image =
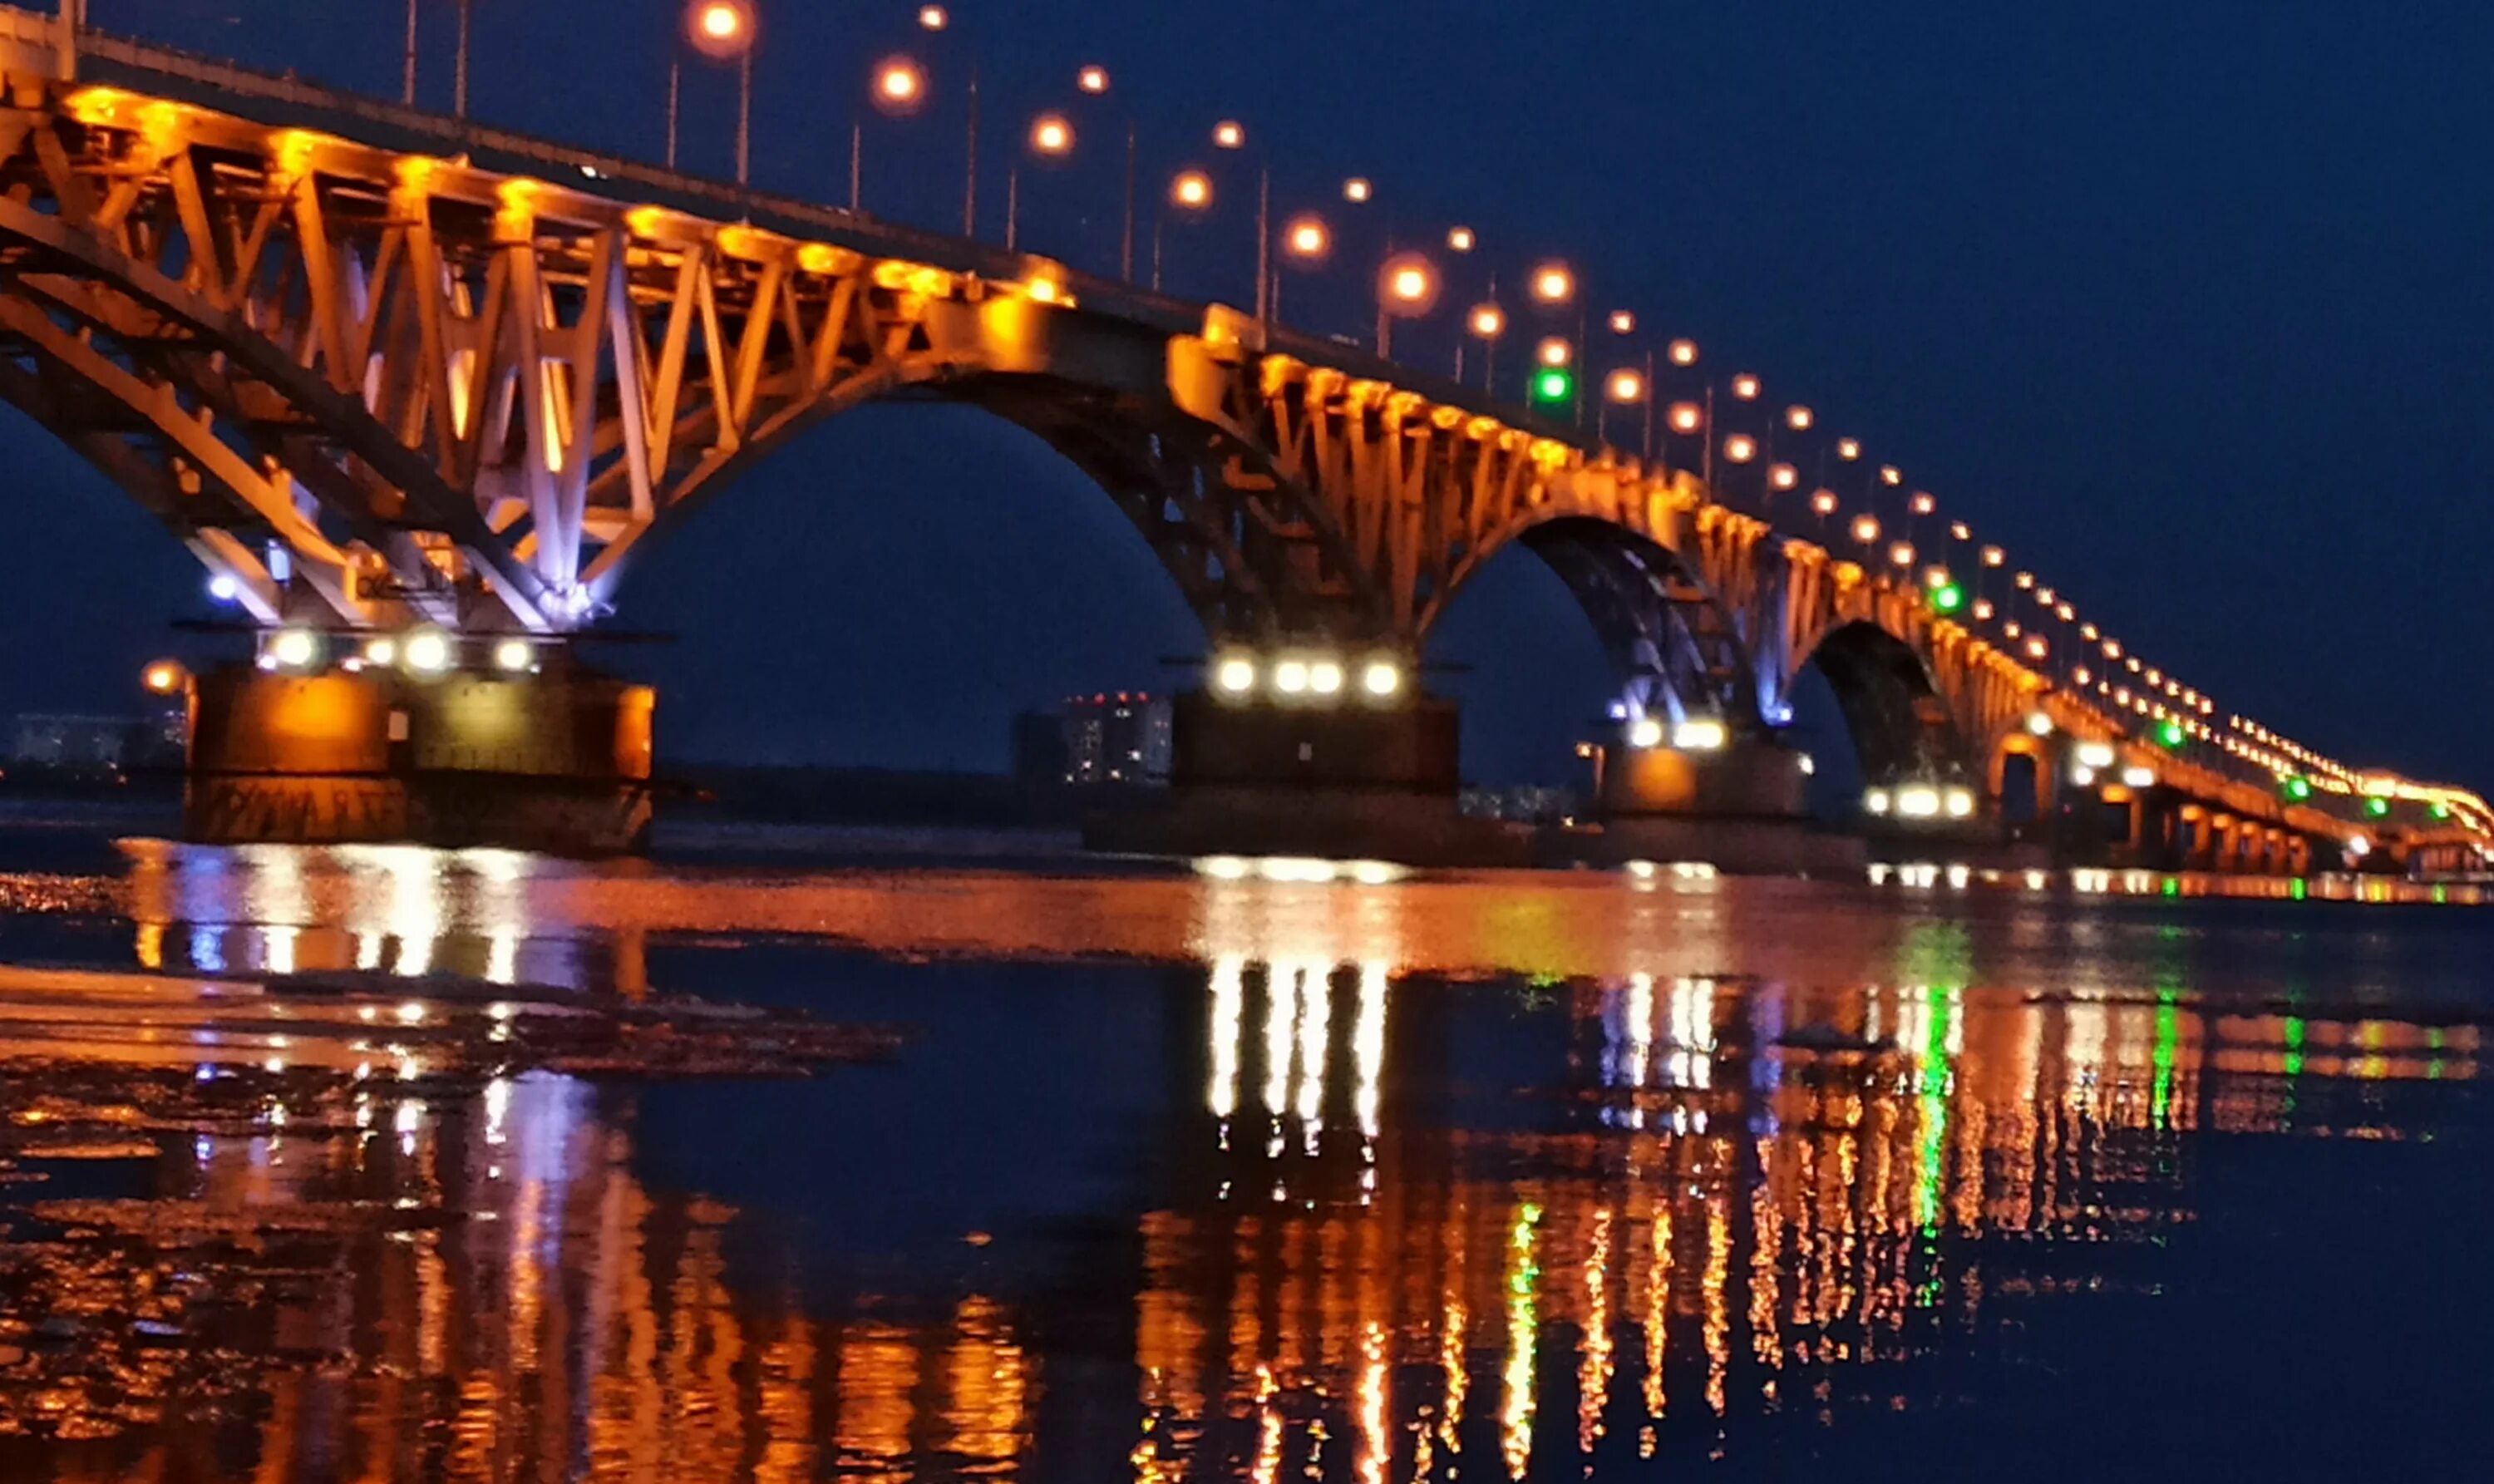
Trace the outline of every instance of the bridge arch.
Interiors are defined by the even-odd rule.
[[[1517,538],[1568,588],[1615,669],[1622,688],[1619,699],[1630,719],[1650,717],[1671,724],[1699,718],[1722,721],[1736,733],[1754,730],[1761,720],[1748,648],[1731,614],[1690,567],[1672,550],[1623,525],[1574,515],[1542,522],[1524,530]]]

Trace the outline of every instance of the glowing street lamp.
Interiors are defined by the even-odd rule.
[[[1377,348],[1381,357],[1390,354],[1392,319],[1419,318],[1435,306],[1441,282],[1435,264],[1422,255],[1409,252],[1395,255],[1381,265],[1378,281],[1378,317]]]
[[[1755,457],[1757,450],[1756,440],[1748,434],[1734,434],[1723,439],[1723,455],[1727,461],[1736,464],[1746,464]]]
[[[1215,125],[1211,136],[1215,147],[1226,150],[1237,150],[1242,148],[1245,142],[1245,132],[1242,125],[1233,120],[1223,120]]]
[[[745,0],[697,0],[685,14],[686,34],[693,47],[715,60],[737,60],[740,73],[740,106],[736,147],[737,182],[741,188],[749,183],[752,59],[756,23],[754,12]],[[680,71],[671,66],[670,82],[668,159],[671,168],[675,163],[676,102],[680,88]]]
[[[1645,400],[1646,388],[1642,374],[1632,369],[1623,368],[1612,372],[1605,384],[1605,395],[1610,402],[1621,405],[1635,405]]]
[[[1373,186],[1367,178],[1354,176],[1345,180],[1342,187],[1342,195],[1345,201],[1356,204],[1368,202],[1373,197]]]
[[[1753,401],[1760,395],[1761,385],[1759,379],[1753,374],[1743,373],[1735,375],[1730,384],[1732,394],[1737,400]]]
[[[1572,357],[1572,348],[1569,342],[1562,337],[1553,336],[1544,338],[1537,343],[1535,355],[1540,365],[1550,368],[1563,368],[1568,365]]]
[[[1552,261],[1536,266],[1530,277],[1531,295],[1536,303],[1547,306],[1561,306],[1572,301],[1575,291],[1575,280],[1572,271],[1564,263]]]
[[[1838,458],[1845,462],[1853,462],[1859,460],[1861,453],[1861,447],[1857,439],[1850,438],[1838,439],[1835,448]]]
[[[1475,232],[1469,227],[1457,226],[1449,228],[1446,237],[1446,245],[1449,251],[1459,254],[1470,254],[1477,244]]]
[[[1109,90],[1109,75],[1105,67],[1097,65],[1085,65],[1079,70],[1077,77],[1077,88],[1084,94],[1096,96],[1104,94]]]
[[[1850,534],[1857,543],[1866,546],[1875,543],[1880,536],[1880,525],[1875,517],[1867,512],[1856,516],[1850,527]]]
[[[1213,199],[1213,187],[1210,177],[1201,169],[1190,168],[1181,171],[1172,178],[1170,190],[1170,199],[1172,205],[1188,211],[1200,211],[1208,207]]]
[[[1303,215],[1293,219],[1285,228],[1284,245],[1289,256],[1307,263],[1320,262],[1329,254],[1331,240],[1329,228],[1321,218],[1311,215]]]
[[[903,115],[915,112],[926,97],[926,78],[923,69],[912,59],[897,55],[878,65],[873,79],[872,95],[876,107],[887,114]]]
[[[1633,313],[1626,310],[1619,310],[1611,313],[1608,318],[1608,328],[1616,335],[1626,336],[1633,333],[1636,326],[1636,319]]]
[[[1029,136],[1029,146],[1033,154],[1049,159],[1062,158],[1071,152],[1075,141],[1075,135],[1072,125],[1062,114],[1047,112],[1034,117]]]
[[[1695,342],[1683,338],[1671,341],[1666,350],[1666,357],[1673,366],[1686,367],[1695,364],[1700,352]]]
[[[1787,426],[1794,431],[1807,431],[1813,425],[1814,415],[1811,409],[1806,406],[1794,405],[1786,409],[1785,419]]]
[[[941,32],[949,25],[949,14],[943,6],[937,5],[923,5],[918,14],[918,23],[921,29],[931,32]]]
[[[1493,302],[1485,302],[1473,307],[1468,317],[1468,326],[1472,335],[1485,341],[1494,341],[1503,334],[1506,324],[1506,316],[1502,307]]]

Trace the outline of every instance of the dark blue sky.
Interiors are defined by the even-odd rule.
[[[2485,554],[2494,548],[2494,179],[2476,167],[2494,137],[2481,59],[2494,53],[2494,10],[2451,0],[2362,8],[2319,0],[2193,0],[2023,8],[1959,3],[1509,6],[1459,0],[1203,7],[1128,0],[1075,6],[961,1],[926,115],[868,126],[867,208],[937,224],[958,213],[958,62],[975,46],[985,78],[989,225],[1002,213],[1001,164],[1035,107],[1073,104],[1073,68],[1100,60],[1142,128],[1147,178],[1198,161],[1211,121],[1235,114],[1272,155],[1281,203],[1320,203],[1345,173],[1372,175],[1380,199],[1345,240],[1344,262],[1468,222],[1510,275],[1548,250],[1580,262],[1597,304],[1633,307],[1656,333],[1693,335],[1715,371],[1749,370],[1893,463],[2156,662],[2236,708],[2349,759],[2489,786]],[[660,730],[677,753],[996,767],[1010,711],[1074,690],[1169,682],[1157,660],[1201,643],[1146,551],[1082,480],[1019,433],[956,409],[890,407],[829,425],[715,506],[636,572],[622,622],[682,635],[675,647],[623,655],[664,686]],[[201,609],[191,560],[37,429],[0,421],[18,497],[0,507],[0,708],[122,709],[167,619]],[[668,0],[476,0],[478,116],[654,158],[677,7]],[[1492,565],[1442,628],[1436,656],[1460,663],[1476,772],[1540,773],[1605,693],[1599,661],[1564,593],[1520,552]],[[917,42],[913,4],[764,0],[755,176],[767,188],[844,196],[848,118],[873,59]],[[392,0],[92,0],[97,24],[381,92],[397,90],[399,18]],[[1095,267],[1113,263],[1112,114],[1078,115],[1086,159],[1030,184],[1024,244]],[[1244,298],[1250,227],[1234,209],[1171,238],[1173,288]],[[734,113],[730,76],[703,64],[686,84],[686,163],[724,172]],[[1346,291],[1294,281],[1289,294],[1328,331],[1362,327]],[[447,99],[450,4],[428,0],[426,97]],[[1452,341],[1423,332],[1405,344],[1442,359]]]

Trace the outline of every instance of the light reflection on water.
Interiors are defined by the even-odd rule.
[[[1799,1437],[1823,1453],[1904,1411],[1986,1412],[1968,1367],[2060,1363],[2054,1333],[2092,1307],[2171,1302],[2172,1243],[2207,1216],[2202,1166],[2241,1139],[2302,1151],[2404,1144],[2476,1127],[2481,983],[2384,990],[2405,959],[2366,932],[2305,949],[2309,920],[2126,916],[2010,894],[1909,910],[1867,888],[1601,875],[1319,880],[1300,870],[1049,878],[986,872],[833,873],[779,880],[422,851],[204,851],[134,844],[119,908],[140,970],[548,987],[590,1002],[692,989],[729,999],[776,988],[742,964],[752,945],[811,938],[985,964],[972,984],[922,970],[928,1031],[886,1069],[831,1069],[786,1106],[815,1110],[978,1078],[1064,1147],[1069,1179],[1093,1138],[1058,1068],[1012,1050],[1066,1013],[1020,959],[1083,957],[1162,1033],[1159,1067],[1122,1068],[1121,1128],[1153,1152],[1144,1170],[1075,1224],[998,1200],[962,1255],[859,1252],[806,1235],[807,1203],[906,1202],[906,1188],[782,1191],[804,1140],[872,1140],[821,1115],[790,1148],[720,1148],[654,1177],[650,1150],[688,1141],[627,1076],[585,1080],[482,1046],[423,1076],[374,1076],[323,1045],[372,1032],[352,1015],[297,1015],[282,1072],[241,1064],[199,1076],[138,1030],[68,1062],[35,1030],[0,1042],[0,1126],[13,1171],[48,1177],[0,1191],[0,1477],[79,1481],[167,1470],[200,1479],[1585,1478],[1775,1457]],[[802,946],[810,1009],[846,1015],[844,957]],[[1008,1034],[964,1040],[946,1017],[965,996]],[[54,989],[0,975],[13,1028]],[[942,1162],[901,1172],[916,1187],[956,1183]]]

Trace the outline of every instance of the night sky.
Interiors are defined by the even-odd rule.
[[[1076,106],[1075,67],[1106,63],[1115,87],[1077,118],[1078,161],[1027,183],[1023,246],[1112,269],[1123,117],[1141,120],[1146,200],[1177,166],[1223,164],[1202,142],[1214,119],[1238,116],[1273,161],[1278,207],[1323,206],[1345,232],[1332,273],[1287,288],[1288,318],[1323,332],[1360,331],[1355,265],[1468,223],[1485,246],[1453,282],[1444,326],[1397,342],[1443,371],[1456,307],[1549,252],[1580,264],[1596,308],[1631,307],[1655,336],[1694,336],[1712,372],[1757,371],[1770,403],[1808,402],[1828,434],[1850,434],[2185,683],[2342,758],[2490,787],[2486,554],[2494,549],[2494,180],[2479,166],[2494,134],[2494,8],[2449,0],[2359,7],[2315,0],[2188,0],[2031,8],[1956,3],[1495,5],[1480,2],[960,4],[931,49],[901,0],[762,0],[754,176],[767,189],[843,198],[849,122],[874,60],[906,45],[929,63],[936,95],[919,118],[867,125],[867,208],[904,220],[958,226],[961,64],[975,48],[983,72],[985,227],[1000,228],[1003,165],[1037,107]],[[672,756],[1001,768],[1010,712],[1081,689],[1168,686],[1202,638],[1145,547],[1083,479],[1020,432],[959,409],[893,405],[827,424],[714,505],[635,570],[618,623],[679,636],[672,646],[608,652],[662,687],[661,734]],[[14,497],[0,505],[0,710],[127,711],[171,619],[207,613],[193,560],[37,427],[0,413]],[[656,159],[678,8],[668,0],[476,0],[475,115],[536,133]],[[1486,778],[1549,776],[1609,689],[1600,658],[1566,592],[1520,549],[1489,566],[1440,629],[1432,658],[1472,667],[1446,682],[1467,699],[1468,768]],[[96,25],[395,97],[402,11],[395,0],[92,0]],[[1232,165],[1214,216],[1171,236],[1171,288],[1248,301],[1252,181]],[[685,83],[685,164],[727,173],[735,106],[731,73],[697,62]],[[427,0],[424,96],[447,106],[451,4]],[[1378,201],[1353,216],[1331,194],[1353,172],[1375,178]]]

